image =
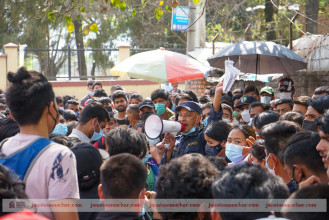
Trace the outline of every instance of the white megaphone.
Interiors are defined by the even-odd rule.
[[[151,114],[153,115],[148,116],[146,120],[145,121],[144,128],[146,136],[151,139],[155,139],[159,137],[161,134],[168,133],[172,133],[176,135],[177,133],[182,131],[185,129],[185,125],[179,122],[175,121],[162,120],[160,116],[156,114]]]

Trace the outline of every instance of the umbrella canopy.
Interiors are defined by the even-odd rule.
[[[119,75],[128,74],[132,78],[137,78],[163,83],[168,81],[172,83],[179,82],[187,80],[203,78],[205,73],[210,69],[197,61],[185,55],[179,53],[168,51],[163,48],[159,48],[161,49],[149,51],[136,54],[126,59],[111,69],[110,73],[113,75]]]
[[[207,59],[211,67],[224,68],[225,66],[224,61],[229,59],[234,61],[234,66],[243,72],[248,73],[264,74],[275,73],[292,73],[298,70],[306,69],[307,63],[301,58],[291,50],[281,45],[272,42],[250,41],[244,41],[229,46],[212,56]]]

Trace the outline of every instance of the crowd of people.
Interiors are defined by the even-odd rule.
[[[291,78],[282,78],[278,83],[276,88],[265,86],[259,90],[252,85],[223,94],[223,82],[219,82],[217,86],[206,87],[204,96],[198,97],[191,91],[184,91],[173,84],[174,89],[169,92],[163,89],[157,89],[148,97],[143,97],[137,91],[128,93],[119,85],[113,86],[110,91],[105,91],[101,82],[88,81],[86,96],[80,100],[71,95],[56,96],[51,85],[42,73],[21,68],[15,73],[9,73],[7,77],[10,85],[7,90],[0,95],[0,191],[1,199],[47,199],[53,204],[68,202],[73,205],[78,199],[98,199],[100,203],[105,199],[132,199],[142,204],[140,210],[133,212],[113,212],[105,210],[98,212],[80,212],[77,208],[70,212],[64,212],[50,207],[33,212],[25,210],[14,213],[1,212],[1,219],[17,219],[28,216],[32,219],[179,219],[185,220],[202,219],[222,220],[241,219],[329,219],[329,212],[293,212],[286,207],[280,211],[258,212],[231,211],[227,212],[214,208],[207,210],[203,206],[196,212],[163,212],[156,209],[146,210],[149,199],[214,199],[218,200],[235,199],[282,199],[286,201],[297,199],[329,199],[329,86],[318,87],[311,96],[295,96],[295,85]],[[182,125],[182,131],[177,134],[165,133],[153,140],[145,134],[145,122],[148,117],[156,113],[162,120],[179,121]],[[278,91],[279,97],[275,98],[274,89]]]

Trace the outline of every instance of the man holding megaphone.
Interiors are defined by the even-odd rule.
[[[158,149],[165,149],[165,153],[160,163],[163,164],[170,161],[171,159],[191,153],[198,153],[206,155],[205,149],[206,143],[203,132],[199,126],[202,116],[202,110],[201,106],[197,103],[192,101],[187,101],[182,103],[175,109],[178,114],[178,120],[182,125],[183,130],[181,131],[181,135],[176,137],[172,134],[166,133],[163,141],[156,145]],[[221,120],[222,114],[220,103],[220,101],[223,91],[223,82],[220,82],[216,88],[215,96],[213,101],[213,105],[211,109],[211,113],[208,119],[209,122],[216,120]]]

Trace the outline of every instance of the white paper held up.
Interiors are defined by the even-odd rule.
[[[225,93],[229,92],[233,85],[236,79],[240,72],[240,70],[233,66],[234,62],[228,59],[228,60],[225,61],[225,72],[223,76],[224,80],[223,85],[223,92]]]

